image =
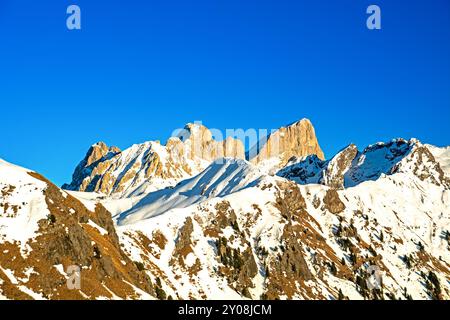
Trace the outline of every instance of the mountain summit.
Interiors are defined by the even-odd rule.
[[[450,299],[450,148],[440,148],[415,140],[396,139],[370,145],[360,151],[353,143],[325,161],[310,120],[303,120],[275,131],[257,146],[251,161],[244,160],[243,142],[231,138],[221,141],[214,139],[212,131],[199,124],[187,124],[163,145],[158,142],[145,142],[123,150],[100,143],[93,145],[75,171],[73,181],[66,189],[94,192],[63,191],[35,172],[0,161],[0,299],[202,299]],[[67,271],[70,266],[80,266],[81,290],[71,290],[66,287]],[[374,280],[375,271],[381,278]]]
[[[256,164],[259,164],[270,159],[279,159],[281,166],[285,164],[293,157],[302,157],[310,155],[315,155],[320,159],[324,161],[325,157],[316,137],[315,130],[310,120],[306,119],[303,119],[287,126],[279,129],[260,141],[259,145],[254,148],[250,151],[250,161]]]

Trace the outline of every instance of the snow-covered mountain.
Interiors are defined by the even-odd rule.
[[[416,140],[407,141],[399,139],[374,145],[359,153],[352,145],[328,162],[317,167],[328,168],[319,183],[297,184],[295,175],[287,178],[266,175],[257,167],[240,160],[232,172],[246,172],[245,176],[251,178],[225,192],[222,184],[214,198],[207,191],[203,197],[202,179],[211,171],[216,172],[225,171],[231,163],[225,162],[222,170],[214,166],[204,173],[190,180],[170,192],[167,197],[143,201],[119,218],[118,233],[127,253],[144,264],[151,274],[158,274],[167,295],[185,299],[221,298],[284,299],[328,299],[332,298],[369,299],[448,299],[450,295],[450,214],[450,190],[447,178],[442,176],[439,160],[434,158],[428,148]],[[375,268],[383,274],[382,286],[378,289],[370,289],[367,281]],[[347,189],[337,190],[340,182],[345,180],[348,173]],[[222,175],[212,174],[211,183],[222,180]],[[309,166],[311,159],[319,160],[313,156],[304,160]],[[279,172],[288,172],[289,166]]]
[[[243,159],[245,155],[243,143],[239,140],[231,138],[219,142],[214,139],[210,130],[199,124],[187,124],[184,129],[180,130],[175,137],[171,137],[163,147],[157,140],[135,145],[123,151],[115,147],[109,148],[103,143],[99,143],[92,146],[85,157],[77,167],[73,175],[72,183],[62,186],[66,190],[95,192],[122,197],[143,194],[173,185],[202,171],[214,160],[226,156]]]
[[[70,195],[58,188],[39,174],[0,160],[0,299],[141,299],[152,299],[155,295],[155,288],[146,274],[140,270],[121,249],[113,222],[109,213],[99,203],[87,207]],[[82,284],[80,289],[70,290],[66,281],[71,275],[70,271],[73,266],[81,268]]]
[[[230,148],[234,156],[225,158],[221,152],[198,157],[185,156],[208,145],[227,144],[209,139],[197,139],[199,132],[208,133],[206,128],[190,126],[187,138],[172,139],[164,146],[152,141],[123,151],[100,144],[94,145],[76,170],[68,192],[61,190],[34,172],[0,161],[0,253],[0,299],[35,298],[59,299],[63,298],[254,299],[450,299],[450,195],[449,148],[440,148],[414,140],[397,139],[369,146],[360,152],[355,145],[350,145],[328,160],[324,160],[315,137],[303,134],[308,122],[302,121],[278,131],[284,147],[273,154],[269,152],[252,162],[244,160],[240,148]],[[81,290],[69,291],[65,286],[65,270],[71,264],[81,265]],[[180,146],[183,151],[169,156],[172,144]],[[382,276],[377,283],[374,273]],[[270,142],[265,150],[273,150]],[[237,144],[229,139],[228,146]]]
[[[423,180],[427,179],[436,184],[441,184],[448,187],[450,183],[448,175],[449,165],[448,167],[449,155],[448,149],[424,145],[414,139],[407,141],[403,139],[395,139],[387,143],[378,143],[370,146],[360,153],[353,144],[345,148],[328,161],[320,160],[314,155],[303,158],[293,158],[283,169],[278,172],[279,176],[287,178],[301,184],[321,184],[338,189],[355,186],[365,181],[376,180],[384,175],[390,175],[400,172],[410,172]],[[447,178],[444,171],[447,170]]]
[[[74,171],[72,182],[62,187],[70,191],[94,192],[115,196],[119,198],[137,196],[172,186],[203,171],[212,161],[225,157],[248,160],[255,164],[269,168],[278,168],[286,163],[292,156],[304,156],[314,154],[323,160],[324,156],[318,143],[313,126],[309,120],[304,119],[287,126],[281,128],[262,140],[246,155],[243,144],[240,140],[229,137],[223,141],[215,141],[210,130],[200,124],[188,124],[167,141],[166,145],[162,145],[158,142],[151,142],[135,145],[123,151],[115,147],[109,147],[102,143],[97,143],[90,148],[85,157]]]

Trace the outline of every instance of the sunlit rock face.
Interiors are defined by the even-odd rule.
[[[260,143],[259,150],[254,149],[250,151],[250,157],[252,162],[257,164],[272,158],[279,158],[282,165],[286,164],[292,157],[304,157],[310,155],[316,155],[319,159],[324,160],[325,156],[318,142],[313,125],[308,119],[304,119],[287,126],[281,128],[270,135],[267,139],[263,139]]]

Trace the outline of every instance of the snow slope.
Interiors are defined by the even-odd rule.
[[[241,161],[234,165],[228,161],[222,166],[211,166],[198,176],[183,182],[173,189],[151,195],[129,211],[120,216],[118,231],[126,252],[146,266],[151,277],[157,274],[165,291],[173,297],[202,299],[219,297],[233,299],[238,295],[242,298],[321,299],[336,299],[340,290],[343,296],[352,299],[427,299],[439,297],[445,299],[450,298],[450,243],[448,238],[450,222],[450,189],[447,180],[441,176],[440,165],[430,157],[429,149],[416,140],[397,139],[386,143],[377,143],[359,152],[352,146],[346,148],[329,161],[322,161],[313,156],[304,158],[281,171],[286,177],[264,175],[265,168],[250,167],[248,163]],[[221,256],[223,237],[229,248],[242,255],[249,250],[259,270],[256,274],[249,272],[251,268],[234,270]],[[189,254],[175,261],[177,246],[184,234],[189,218],[192,222]],[[381,271],[383,278],[382,291],[371,291],[364,287],[370,270],[374,266]],[[341,183],[347,188],[337,192],[325,184]],[[289,275],[293,267],[308,270],[296,275]],[[286,253],[286,246],[297,246],[297,250]],[[247,288],[242,291],[242,279],[246,279]],[[240,276],[228,277],[230,272],[237,272]],[[161,237],[166,241],[164,246],[158,245]],[[221,222],[224,206],[226,223]],[[150,244],[148,248],[142,249],[142,242]],[[435,156],[441,164],[442,157]],[[295,171],[292,166],[303,170]],[[301,184],[293,184],[290,179]]]
[[[436,160],[440,163],[442,168],[446,173],[449,177],[450,175],[450,147],[447,147],[441,148],[430,145],[426,145],[430,150],[436,158]]]
[[[245,187],[263,174],[258,169],[248,162],[244,160],[228,158],[224,158],[215,161],[201,173],[193,178],[185,180],[181,182],[173,188],[168,188],[151,193],[146,196],[130,210],[123,213],[118,219],[118,224],[122,225],[131,223],[156,216],[175,208],[183,208],[210,198],[221,197],[239,190]]]
[[[339,214],[330,212],[324,203],[329,188],[321,185],[298,186],[305,200],[305,210],[302,214],[302,219],[292,224],[313,233],[313,238],[301,240],[300,235],[294,235],[303,250],[294,254],[303,256],[314,280],[304,283],[300,276],[286,293],[280,293],[279,299],[324,299],[337,298],[339,289],[350,299],[361,299],[365,297],[357,283],[358,276],[364,276],[370,266],[375,265],[383,271],[383,297],[430,299],[422,274],[436,273],[445,299],[450,298],[450,256],[449,245],[443,236],[450,226],[450,191],[407,174],[399,173],[372,181],[363,182],[357,186],[339,192],[339,197],[345,207]],[[217,238],[226,237],[229,247],[244,252],[249,246],[260,271],[255,276],[249,276],[250,298],[257,299],[274,290],[274,280],[271,275],[276,274],[276,267],[286,241],[285,228],[290,224],[277,206],[280,194],[288,194],[293,191],[286,187],[291,183],[282,178],[265,176],[258,183],[220,198],[216,197],[184,208],[175,209],[151,218],[118,227],[119,235],[127,253],[147,266],[151,275],[158,274],[168,294],[184,299],[221,298],[235,299],[237,293],[243,298],[241,292],[232,290],[236,283],[219,271],[225,267],[218,256]],[[179,264],[172,261],[180,232],[190,216],[195,226],[190,237],[193,251]],[[218,205],[225,202],[230,205],[227,215],[230,219],[235,213],[239,232],[231,225],[222,227],[217,235],[206,233],[219,218]],[[163,249],[150,240],[150,251],[144,250],[139,239],[142,234],[153,240],[158,232],[168,241]],[[406,256],[411,257],[412,266],[408,267],[402,259]],[[350,249],[342,247],[343,239],[351,243]],[[330,267],[330,263],[340,270],[335,275]],[[351,255],[354,251],[358,261],[353,265]],[[337,232],[338,228],[345,230],[341,234]],[[341,266],[341,259],[345,260],[345,265]],[[199,266],[192,268],[198,260]]]
[[[31,238],[35,236],[38,229],[38,221],[45,218],[49,213],[44,197],[42,195],[43,191],[46,187],[45,183],[34,178],[28,174],[29,170],[8,163],[0,159],[0,243],[5,241],[12,242],[18,241],[24,250],[27,241]]]

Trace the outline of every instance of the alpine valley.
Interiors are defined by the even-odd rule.
[[[450,299],[450,147],[442,148],[412,140],[397,139],[373,144],[360,151],[352,143],[330,158],[325,158],[310,120],[303,119],[272,133],[263,144],[258,144],[255,156],[249,159],[243,143],[239,139],[214,140],[210,130],[200,124],[187,124],[184,137],[172,137],[164,144],[154,141],[134,145],[124,151],[100,142],[90,147],[85,157],[75,169],[72,181],[60,188],[36,172],[0,160],[0,299],[308,299],[320,300],[355,299]],[[80,267],[80,287],[74,290],[67,285],[71,265]]]

